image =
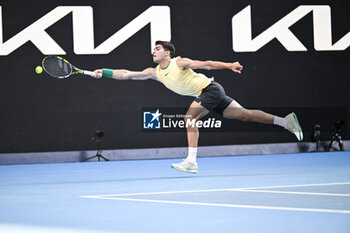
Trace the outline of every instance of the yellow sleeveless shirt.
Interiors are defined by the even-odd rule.
[[[169,65],[166,68],[162,69],[159,64],[156,68],[156,75],[157,79],[163,83],[167,88],[173,91],[178,94],[188,96],[198,97],[201,93],[203,89],[211,83],[212,79],[207,78],[205,75],[195,72],[191,69],[187,69],[181,70],[177,65],[175,60],[182,58],[180,57],[170,59]]]

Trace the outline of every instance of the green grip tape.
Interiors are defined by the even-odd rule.
[[[102,71],[103,71],[102,74],[103,77],[112,78],[113,76],[113,70],[111,69],[107,69],[103,68]]]

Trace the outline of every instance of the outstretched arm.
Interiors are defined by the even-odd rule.
[[[195,69],[204,69],[208,70],[215,69],[229,69],[233,71],[233,72],[240,73],[243,68],[243,66],[238,62],[231,63],[216,61],[203,61],[193,60],[186,58],[182,58],[177,60],[177,65],[178,65],[180,69],[184,69],[188,68]]]
[[[113,74],[112,78],[114,79],[121,80],[138,80],[155,79],[156,81],[156,73],[155,68],[148,68],[142,71],[131,71],[123,69],[117,69],[113,70]],[[103,70],[102,69],[98,69],[94,71],[95,74],[91,77],[98,78],[102,78],[103,72]]]

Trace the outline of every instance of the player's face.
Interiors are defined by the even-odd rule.
[[[156,45],[156,46],[153,51],[153,60],[155,63],[159,63],[160,62],[168,55],[169,51],[165,51],[162,45]]]

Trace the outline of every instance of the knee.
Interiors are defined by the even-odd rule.
[[[184,120],[187,132],[189,133],[190,132],[198,133],[198,129],[196,125],[196,121],[198,120],[194,117],[190,115],[186,115],[184,118]]]
[[[250,110],[248,110],[242,107],[231,109],[226,109],[223,113],[223,117],[227,118],[228,119],[234,119],[242,121],[251,121],[253,117],[252,111]]]
[[[245,122],[248,121],[252,121],[252,112],[249,110],[245,110],[241,115],[240,120]]]
[[[184,118],[185,123],[195,121],[195,119],[192,115],[186,114]]]

